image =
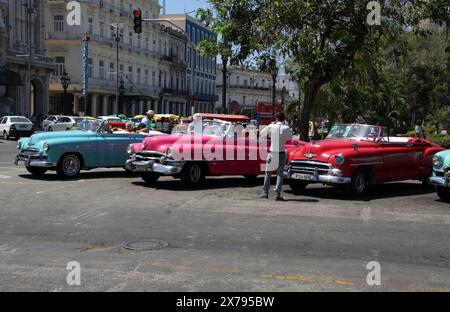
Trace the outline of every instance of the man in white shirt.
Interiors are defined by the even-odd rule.
[[[272,174],[273,171],[277,170],[276,199],[278,201],[283,201],[284,199],[281,195],[283,190],[284,170],[287,154],[286,155],[285,143],[293,137],[291,129],[284,124],[285,120],[285,116],[283,112],[276,115],[276,121],[261,131],[260,136],[262,138],[267,138],[270,134],[271,142],[270,152],[268,156],[265,180],[263,191],[261,198],[268,199]]]

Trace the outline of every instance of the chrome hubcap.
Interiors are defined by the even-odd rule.
[[[73,156],[69,156],[64,159],[63,166],[65,174],[69,176],[73,176],[77,174],[79,170],[80,166],[79,159]]]
[[[200,182],[199,181],[201,177],[201,171],[200,167],[196,166],[194,166],[190,168],[192,169],[191,170],[190,174],[191,180],[194,183]]]
[[[355,187],[357,192],[360,193],[364,190],[365,186],[365,179],[363,174],[358,174],[355,181]]]

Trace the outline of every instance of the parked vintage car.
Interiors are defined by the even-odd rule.
[[[335,186],[344,185],[357,195],[365,193],[371,184],[378,183],[416,179],[425,183],[430,175],[432,170],[431,162],[434,155],[443,150],[439,145],[423,139],[400,137],[389,137],[387,128],[380,126],[353,124],[335,125],[325,140],[318,142],[312,142],[290,153],[288,159],[287,175],[290,186],[294,192],[301,193],[308,184],[317,183]]]
[[[270,142],[266,144],[259,144],[257,139],[244,134],[243,127],[236,123],[236,117],[233,122],[216,119],[203,119],[203,135],[186,134],[182,133],[172,135],[146,138],[142,144],[132,144],[129,148],[130,159],[126,163],[126,169],[142,173],[142,179],[148,183],[154,183],[162,176],[172,176],[180,179],[185,187],[193,187],[199,184],[208,176],[243,176],[250,180],[255,180],[257,176],[263,173]],[[290,151],[305,142],[288,142],[286,147]]]
[[[450,202],[450,150],[446,150],[436,154],[433,158],[433,171],[432,176],[429,181],[432,185],[436,186],[437,192],[439,197],[444,201]]]
[[[34,126],[32,122],[28,118],[21,116],[6,116],[0,119],[0,134],[4,140],[8,140],[11,137],[17,138],[22,137],[26,137],[32,135],[34,132]]]
[[[45,132],[46,131],[50,131],[48,132],[57,131],[65,131],[69,130],[74,126],[83,120],[83,117],[63,116],[49,116],[43,121],[43,125],[42,126]]]
[[[131,143],[135,143],[142,142],[147,134],[138,134],[126,132],[112,132],[111,128],[106,121],[92,120],[87,119],[78,124],[78,130],[63,132],[51,132],[36,134],[28,138],[19,140],[17,147],[20,151],[15,160],[16,165],[20,162],[24,162],[28,171],[34,175],[43,175],[49,170],[56,170],[61,177],[70,178],[77,176],[82,169],[88,170],[100,167],[123,167],[128,158],[127,149]],[[153,136],[159,133],[152,133]]]

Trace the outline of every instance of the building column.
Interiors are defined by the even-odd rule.
[[[98,99],[98,95],[92,95],[91,100],[91,116],[95,117],[96,115],[97,117],[97,111]]]
[[[120,103],[117,103],[116,98],[114,98],[112,99],[113,103],[113,110],[112,114],[118,114],[119,105],[118,104]]]
[[[142,114],[146,113],[144,111],[144,105],[146,104],[143,104],[148,102],[140,101],[139,104],[139,110],[138,114],[142,115]]]
[[[80,96],[78,95],[74,95],[74,99],[73,108],[74,115],[78,115],[79,111],[79,102]]]
[[[108,102],[109,96],[105,95],[103,96],[102,111],[102,115],[106,115],[108,114],[107,109],[108,111]]]

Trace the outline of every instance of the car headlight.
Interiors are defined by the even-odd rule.
[[[343,172],[341,170],[334,168],[336,169],[333,169],[329,171],[329,175],[337,177],[341,177],[343,176]]]
[[[134,149],[132,144],[131,143],[128,147],[127,151],[128,155],[133,155],[134,153]]]
[[[173,159],[174,157],[173,148],[171,147],[169,147],[166,152],[166,154],[169,159]]]
[[[43,151],[46,152],[49,150],[49,146],[48,142],[44,142],[43,145]]]
[[[21,148],[21,141],[20,139],[17,143],[17,149],[20,150]]]
[[[338,166],[339,164],[339,166],[344,164],[345,160],[345,158],[343,154],[339,154],[335,156],[335,161]]]
[[[437,168],[441,167],[443,164],[443,158],[441,156],[435,155],[433,158],[433,165]]]

